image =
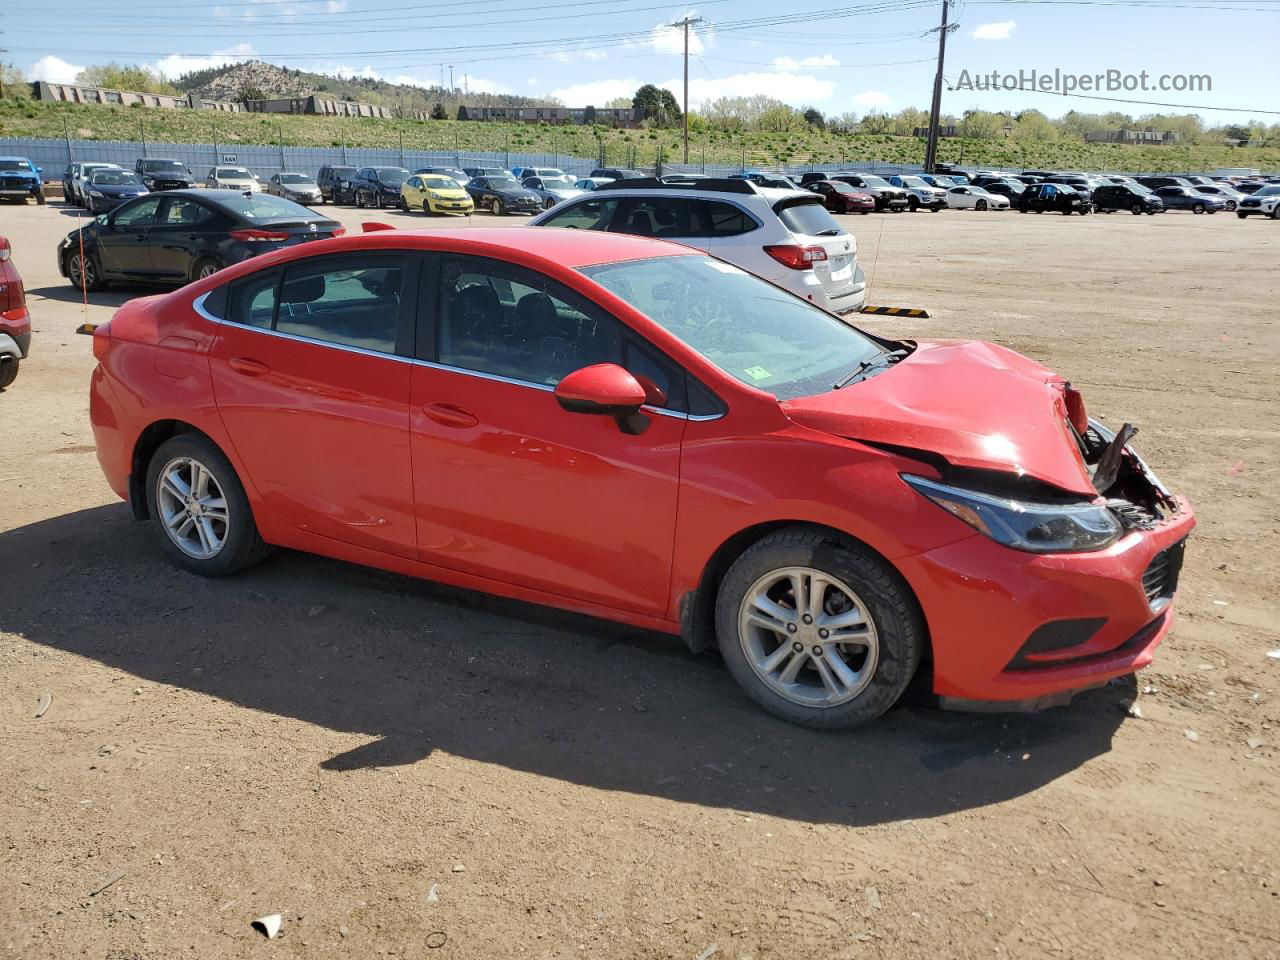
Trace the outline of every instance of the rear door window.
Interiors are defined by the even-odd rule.
[[[543,222],[542,226],[552,226],[591,230],[608,230],[619,205],[618,198],[586,200],[567,206]]]
[[[760,226],[750,215],[740,208],[727,202],[708,200],[691,201],[694,206],[696,215],[697,231],[693,236],[724,237],[738,236],[756,229]]]
[[[287,267],[281,287],[275,321],[275,331],[319,341],[383,353],[395,353],[407,262],[402,256],[370,256],[357,258],[348,257]]]
[[[693,218],[692,201],[678,197],[640,197],[626,199],[620,213],[611,226],[611,231],[646,237],[669,238],[699,236],[692,223]]]

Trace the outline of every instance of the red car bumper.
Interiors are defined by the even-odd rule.
[[[1178,497],[1178,511],[1155,529],[1132,531],[1106,551],[1036,556],[1009,549],[979,535],[898,562],[921,601],[934,644],[934,691],[951,707],[977,706],[974,701],[996,702],[1005,706],[1046,706],[1069,699],[1069,693],[1097,686],[1146,666],[1173,624],[1173,604],[1184,541],[1196,523],[1189,502]]]

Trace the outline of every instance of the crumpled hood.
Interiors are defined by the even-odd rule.
[[[819,431],[856,440],[918,449],[937,453],[953,465],[1025,474],[1067,491],[1096,497],[1092,482],[1067,425],[1063,378],[1033,361],[998,345],[976,341],[938,341],[920,341],[914,353],[878,375],[838,390],[782,403],[783,412],[794,422]]]

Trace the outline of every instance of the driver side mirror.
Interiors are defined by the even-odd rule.
[[[647,400],[646,391],[633,375],[617,364],[606,363],[588,366],[572,372],[559,381],[553,392],[561,407],[568,412],[614,417],[623,433],[634,435],[642,434],[649,424],[649,418],[640,413],[640,408]]]

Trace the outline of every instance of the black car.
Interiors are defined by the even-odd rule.
[[[366,167],[358,169],[350,184],[350,190],[357,208],[372,206],[380,209],[384,207],[399,207],[403,183],[411,176],[408,170],[400,167]]]
[[[138,175],[130,171],[120,169],[98,168],[89,172],[88,182],[82,186],[84,193],[83,204],[89,212],[96,214],[108,211],[130,200],[147,194],[148,190]]]
[[[512,172],[500,166],[489,167],[477,166],[462,167],[462,170],[468,180],[478,177],[496,177],[513,176]]]
[[[589,178],[595,179],[596,178],[617,180],[643,178],[647,175],[635,170],[624,168],[598,168],[589,173]]]
[[[327,165],[320,168],[316,181],[321,193],[322,202],[331,202],[336,204],[342,202],[351,202],[353,198],[351,193],[350,184],[356,173],[356,168],[352,166],[335,166]]]
[[[136,161],[135,172],[150,191],[189,189],[196,186],[196,181],[192,173],[183,162],[175,159],[151,158],[141,158]]]
[[[1137,182],[1151,190],[1155,190],[1167,186],[1188,187],[1192,186],[1191,182],[1185,178],[1172,176],[1140,176],[1136,178]]]
[[[1119,184],[1109,183],[1098,187],[1093,193],[1092,200],[1095,211],[1110,213],[1120,210],[1128,210],[1135,215],[1147,214],[1153,215],[1164,210],[1164,204],[1153,192],[1137,184]]]
[[[526,188],[512,177],[478,177],[463,185],[477,207],[486,209],[496,216],[506,213],[525,213],[536,214],[542,210],[542,200],[538,194]]]
[[[1015,179],[1004,179],[1002,180],[995,180],[986,184],[982,185],[989,193],[1000,195],[1009,199],[1011,206],[1015,206],[1018,198],[1027,188],[1027,184]]]
[[[1070,186],[1056,183],[1041,183],[1029,186],[1016,200],[1018,210],[1023,213],[1032,212],[1060,212],[1066,215],[1077,213],[1084,215],[1089,214],[1091,207],[1090,200]]]
[[[67,235],[57,250],[58,269],[74,286],[97,290],[109,281],[119,280],[180,286],[248,258],[294,244],[343,234],[343,228],[336,222],[290,200],[263,193],[226,190],[190,190],[153,194],[133,199]]]
[[[1167,210],[1189,210],[1196,214],[1214,213],[1227,209],[1225,197],[1215,197],[1199,193],[1191,187],[1177,186],[1163,186],[1153,192],[1159,198]]]
[[[893,186],[881,177],[868,174],[838,173],[830,175],[827,179],[837,182],[843,182],[873,196],[876,202],[876,210],[882,212],[887,209],[896,212],[901,212],[908,207],[908,194],[906,190]],[[947,176],[957,175],[948,171]]]

